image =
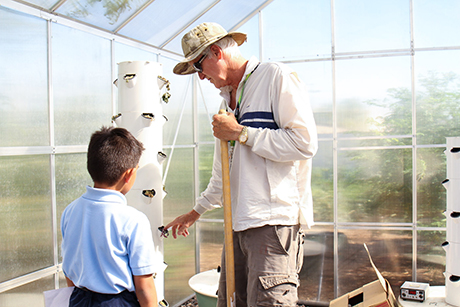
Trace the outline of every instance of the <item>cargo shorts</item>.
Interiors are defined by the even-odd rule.
[[[289,226],[277,225],[273,226],[268,225],[261,227],[233,233],[234,247],[236,307],[251,306],[296,306],[298,300],[297,289],[299,285],[298,275],[303,263],[303,232],[299,225]],[[225,246],[224,248],[221,261],[222,265],[219,283],[217,307],[226,307]]]

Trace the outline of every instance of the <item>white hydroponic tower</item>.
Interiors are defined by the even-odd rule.
[[[162,128],[166,120],[162,113],[162,97],[161,90],[166,84],[169,91],[169,82],[162,76],[162,65],[156,62],[140,61],[130,61],[118,63],[118,79],[114,82],[118,88],[118,113],[112,119],[118,127],[126,128],[143,144],[145,149],[140,160],[136,180],[131,190],[126,194],[128,205],[132,206],[145,213],[150,221],[155,248],[155,257],[158,263],[158,271],[155,275],[155,283],[159,301],[164,300],[164,270],[166,266],[164,263],[163,244],[158,227],[163,226],[163,199],[165,195],[162,180],[162,163],[166,156],[162,151],[163,143],[163,132]],[[164,92],[163,100],[167,102],[169,92]]]
[[[460,306],[460,218],[460,137],[447,137],[447,147],[445,151],[447,159],[447,179],[442,183],[447,191],[447,210],[445,211],[446,219],[446,240],[442,245],[446,252],[446,269],[445,273],[446,293],[446,302],[454,306]]]

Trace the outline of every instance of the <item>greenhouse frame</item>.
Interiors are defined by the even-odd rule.
[[[161,105],[167,121],[163,128],[163,150],[167,157],[163,164],[163,182],[166,195],[163,201],[163,224],[192,209],[196,199],[206,187],[211,176],[214,141],[211,122],[221,103],[219,92],[212,84],[194,74],[183,77],[172,73],[173,67],[183,59],[181,40],[183,35],[202,22],[217,22],[227,30],[248,33],[248,39],[240,48],[247,60],[253,55],[263,62],[282,62],[293,68],[308,88],[318,131],[319,149],[313,160],[312,186],[316,225],[306,231],[303,268],[300,274],[299,300],[320,305],[377,279],[363,244],[367,245],[377,268],[390,283],[396,296],[403,281],[415,281],[441,287],[445,282],[446,256],[441,244],[446,240],[446,190],[442,184],[446,177],[446,138],[460,136],[460,1],[402,0],[377,1],[355,0],[173,0],[0,0],[0,133],[0,251],[0,307],[44,306],[43,291],[67,287],[62,270],[60,219],[64,208],[83,193],[92,182],[86,170],[86,150],[91,134],[102,126],[113,126],[112,118],[117,112],[118,93],[115,84],[119,62],[132,61],[159,62],[169,83],[171,97]],[[216,209],[203,215],[190,230],[191,235],[185,238],[163,238],[164,259],[167,264],[164,277],[164,297],[171,306],[178,306],[195,295],[187,281],[195,274],[217,268],[220,264],[224,232],[223,209]]]

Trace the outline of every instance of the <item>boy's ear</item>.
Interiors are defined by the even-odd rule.
[[[133,175],[134,175],[135,168],[131,168],[131,169],[126,170],[124,174],[123,175],[123,176],[125,183],[128,183]]]

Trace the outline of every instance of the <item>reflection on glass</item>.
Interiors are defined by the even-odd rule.
[[[342,295],[372,281],[377,280],[377,276],[373,268],[370,263],[369,258],[363,244],[366,243],[375,266],[390,283],[395,295],[399,295],[399,288],[404,280],[412,281],[412,231],[406,231],[379,230],[359,229],[344,229],[340,231],[344,237],[344,242],[339,246],[338,257],[339,265],[338,296]]]
[[[52,232],[49,157],[44,155],[35,156],[0,157],[0,186],[2,191],[0,195],[0,237],[3,241],[0,245],[0,282],[46,267],[53,264],[53,247]]]
[[[45,307],[44,300],[43,291],[51,290],[54,289],[54,276],[49,276],[36,281],[35,281],[2,293],[0,293],[0,306],[17,307],[29,306],[40,307]]]
[[[443,273],[446,269],[445,263],[446,253],[441,245],[446,239],[446,231],[417,231],[417,246],[418,247],[417,254],[417,281],[428,283],[432,286],[438,285],[445,286],[445,279]]]
[[[335,1],[334,12],[336,52],[346,52],[376,50],[401,49],[406,49],[410,48],[410,2],[395,0],[381,1],[350,0],[346,1]]]
[[[0,113],[2,117],[0,121],[0,130],[2,135],[0,139],[0,146],[44,146],[49,145],[48,116],[47,49],[47,36],[46,21],[42,19],[28,16],[0,7]]]
[[[109,30],[115,30],[127,19],[141,8],[149,0],[123,0],[119,1],[103,0],[66,0],[56,11],[56,12],[69,17]]]
[[[338,217],[340,222],[411,222],[412,218],[412,149],[368,150],[352,150],[339,152],[338,161]]]
[[[112,104],[111,98],[112,88],[112,81],[110,55],[110,41],[84,32],[55,24],[53,28],[53,62],[60,65],[53,65],[53,84],[55,108],[55,136],[57,145],[76,145],[87,144],[92,133],[103,125],[111,126]]]
[[[417,144],[445,144],[445,137],[460,136],[460,105],[458,95],[460,88],[460,62],[457,60],[460,56],[460,50],[454,50],[450,51],[426,52],[418,52],[415,57],[416,84],[415,85],[417,101]]]
[[[412,130],[412,109],[410,56],[378,58],[355,60],[336,61],[336,74],[337,126],[339,136],[400,135],[410,135]]]

